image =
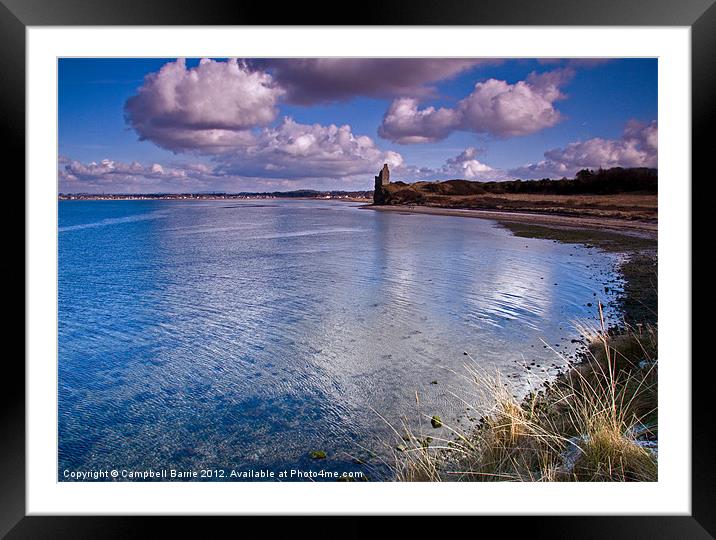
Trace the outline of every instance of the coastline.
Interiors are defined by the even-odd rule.
[[[516,236],[582,245],[625,255],[614,269],[623,279],[624,291],[618,301],[622,322],[614,327],[597,329],[589,336],[579,335],[586,343],[586,349],[558,375],[519,400],[504,392],[500,380],[483,379],[477,372],[469,374],[476,379],[476,391],[494,393],[495,408],[470,427],[452,426],[457,438],[446,437],[433,447],[431,438],[424,439],[409,433],[408,445],[399,440],[395,481],[656,481],[658,477],[658,369],[657,222],[536,213],[415,206],[383,206],[365,205],[360,208],[379,211],[486,219],[493,220]],[[616,395],[626,405],[610,408]]]
[[[567,364],[566,369],[519,400],[504,389],[501,375],[488,376],[477,368],[465,367],[475,386],[475,393],[489,398],[495,405],[480,417],[466,417],[473,424],[449,426],[450,434],[433,438],[409,432],[396,442],[394,480],[399,482],[476,481],[559,482],[658,482],[659,435],[658,430],[658,326],[648,325],[606,330],[602,319],[602,328],[582,329],[585,346],[575,361]],[[433,416],[433,429],[444,426],[439,416]]]
[[[391,206],[381,207],[355,203],[366,202],[343,199],[334,199],[356,208],[392,211],[404,214],[425,214],[464,217],[493,220],[496,226],[507,228],[516,236],[545,239],[565,243],[582,244],[604,250],[624,253],[627,257],[614,269],[623,276],[625,285],[624,298],[632,298],[631,303],[637,308],[644,302],[633,293],[642,294],[649,277],[654,275],[656,259],[656,223],[640,223],[650,225],[653,230],[629,227],[640,222],[626,220],[589,218],[516,212],[428,207]],[[498,402],[514,411],[518,411],[519,417],[491,418],[487,416],[480,420],[480,424],[465,427],[475,429],[463,433],[469,441],[483,441],[500,433],[504,425],[514,425],[519,430],[524,425],[536,431],[545,429],[544,418],[531,416],[536,403],[542,411],[548,411],[551,418],[561,419],[559,412],[554,409],[554,403],[562,400],[563,396],[547,395],[551,388],[563,386],[570,392],[575,389],[568,386],[571,380],[581,377],[580,373],[588,369],[589,363],[569,363],[565,372],[541,386],[522,402]],[[436,435],[436,445],[431,447],[425,438],[398,441],[398,445],[407,449],[398,452],[411,452],[421,457],[430,447],[430,466],[441,467],[441,457],[451,459],[450,454],[440,453],[433,455],[440,442],[440,432],[430,432]],[[501,440],[489,445],[512,458],[523,460],[521,448],[531,446],[534,441],[528,436],[520,436],[503,449]],[[557,441],[565,439],[574,440],[573,446],[579,442],[581,437],[593,437],[588,431],[574,427],[574,431],[549,435]],[[656,389],[656,382],[651,381],[658,369],[649,356],[649,367],[644,376],[648,375],[650,388]],[[550,457],[558,460],[563,458],[566,463],[573,458],[566,447],[559,446],[561,453]],[[615,333],[614,342],[602,343],[614,349],[614,355],[623,355],[612,343],[619,343],[623,338]],[[529,469],[523,475],[515,473],[512,479],[529,480],[533,470]],[[586,473],[579,473],[580,479],[604,481],[608,478],[590,476]],[[649,429],[655,431],[658,427],[656,416],[649,416]],[[545,471],[544,478],[549,479],[549,473],[563,479],[567,478],[566,473]],[[505,478],[514,473],[502,470],[496,478]],[[471,481],[481,478],[468,474],[461,479]],[[659,442],[650,430],[648,443]],[[291,199],[327,201],[324,199],[295,197]],[[640,362],[640,358],[629,358],[630,365]],[[651,476],[630,476],[628,478],[651,479]],[[616,434],[620,437],[630,437],[631,432]],[[621,454],[616,453],[615,458],[621,459]],[[472,464],[467,464],[466,469],[471,470]],[[436,220],[435,226],[440,226],[440,220]],[[582,338],[575,334],[567,337]],[[640,259],[645,259],[644,264],[638,263]],[[634,451],[633,444],[627,451]],[[468,416],[467,421],[476,421]],[[628,311],[623,305],[622,312]],[[656,327],[652,332],[656,337]],[[540,453],[546,449],[539,447]],[[409,448],[414,442],[416,447]],[[643,454],[637,457],[642,460]]]
[[[625,255],[613,270],[623,278],[624,292],[618,300],[622,321],[614,327],[593,329],[579,328],[584,346],[575,361],[566,363],[564,370],[520,400],[503,391],[499,375],[496,379],[483,378],[480,372],[469,370],[476,383],[476,392],[492,394],[496,406],[490,411],[468,427],[453,426],[454,437],[443,438],[433,447],[431,436],[426,439],[409,433],[407,446],[399,440],[395,474],[395,481],[496,481],[654,481],[658,480],[658,362],[657,223],[514,212],[426,207],[380,206],[367,205],[360,208],[381,211],[491,219],[517,236],[583,245]]]
[[[531,213],[527,212],[436,207],[414,205],[410,206],[402,205],[363,205],[360,209],[365,209],[384,212],[395,212],[407,214],[426,214],[430,215],[488,219],[506,223],[521,223],[562,228],[582,228],[606,230],[629,234],[656,238],[659,223],[642,221],[610,218],[581,217],[566,215]]]

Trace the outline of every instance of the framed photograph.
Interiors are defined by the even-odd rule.
[[[707,119],[713,118],[716,16],[711,0],[690,0],[680,5],[632,0],[610,8],[584,2],[502,2],[498,5],[417,2],[408,10],[394,3],[363,11],[353,20],[316,26],[299,14],[251,7],[245,16],[211,2],[199,4],[1,0],[3,128],[10,186],[25,187],[25,365],[8,361],[3,416],[1,534],[13,538],[138,535],[147,525],[136,516],[330,515],[497,516],[549,537],[713,538],[713,456],[707,440],[709,362],[692,362],[691,278],[692,177],[705,169]],[[7,231],[24,217],[8,199]]]

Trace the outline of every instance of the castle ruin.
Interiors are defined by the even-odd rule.
[[[384,164],[381,170],[377,176],[375,176],[374,201],[374,204],[384,204],[385,200],[385,195],[382,188],[390,183],[390,174],[389,169],[387,164]]]

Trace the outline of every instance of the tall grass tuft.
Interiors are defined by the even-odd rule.
[[[651,326],[627,327],[617,334],[605,330],[600,304],[600,328],[581,327],[580,332],[588,339],[588,348],[581,363],[570,368],[555,380],[522,400],[516,399],[503,384],[499,375],[488,374],[473,361],[466,368],[477,389],[480,403],[493,403],[476,428],[468,431],[445,424],[451,436],[426,443],[424,438],[410,434],[402,452],[397,456],[396,479],[402,481],[656,481],[658,476],[657,456],[658,422],[657,388],[658,384],[657,327]]]

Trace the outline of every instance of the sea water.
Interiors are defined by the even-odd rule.
[[[298,200],[154,201],[60,201],[58,232],[58,479],[70,481],[77,471],[120,470],[138,474],[114,479],[148,479],[146,471],[227,471],[221,475],[155,477],[161,480],[265,480],[261,471],[366,471],[372,479],[388,479],[396,436],[408,429],[448,437],[446,428],[433,430],[428,418],[438,414],[446,425],[467,427],[475,418],[475,384],[469,370],[499,373],[510,391],[520,396],[562,369],[577,347],[575,321],[595,321],[597,300],[610,305],[622,286],[614,269],[618,255],[542,239],[518,238],[492,220],[373,211],[347,202]],[[311,459],[311,451],[325,452],[326,459]]]

